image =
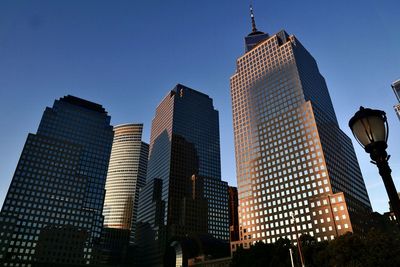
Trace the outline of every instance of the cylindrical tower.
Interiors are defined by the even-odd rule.
[[[109,165],[106,184],[106,192],[104,208],[104,227],[110,228],[127,229],[133,233],[130,235],[134,237],[137,208],[138,193],[145,181],[147,166],[148,148],[148,144],[141,141],[142,135],[143,124],[122,124],[114,127],[114,137],[111,155]]]

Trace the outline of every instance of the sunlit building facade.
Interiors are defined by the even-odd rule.
[[[245,38],[246,53],[237,59],[236,70],[230,81],[231,87],[239,208],[240,241],[231,243],[234,251],[237,245],[247,247],[258,241],[269,243],[277,241],[281,236],[295,241],[296,233],[292,215],[295,217],[298,234],[305,233],[315,237],[318,241],[332,239],[348,231],[362,231],[362,220],[359,215],[371,211],[370,202],[351,141],[339,128],[327,87],[314,59],[294,36],[281,31],[271,36],[256,29],[252,14],[253,31]]]
[[[397,115],[400,120],[400,80],[396,80],[396,81],[391,84],[393,85],[391,85],[397,99],[398,103],[394,105],[394,108]]]
[[[149,158],[146,184],[140,192],[139,204],[137,238],[139,247],[143,250],[143,266],[162,266],[164,252],[171,242],[187,236],[201,234],[210,234],[216,238],[228,241],[229,235],[228,196],[227,183],[221,180],[219,130],[218,111],[214,109],[212,99],[207,95],[182,85],[178,83],[167,95],[158,106],[152,123]]]
[[[105,200],[104,207],[104,227],[111,228],[130,230],[131,234],[131,241],[133,242],[135,237],[135,233],[139,190],[145,183],[147,167],[148,153],[149,145],[142,141],[143,124],[122,124],[114,127],[114,137],[109,166],[107,175]]]
[[[56,266],[62,264],[70,264],[81,265],[93,263],[95,245],[99,242],[103,224],[103,209],[106,177],[113,137],[113,129],[110,123],[110,117],[101,105],[72,96],[66,96],[55,101],[53,107],[46,107],[36,134],[29,134],[18,163],[0,214],[0,266],[30,266],[43,263],[47,266]]]

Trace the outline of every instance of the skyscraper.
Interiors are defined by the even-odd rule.
[[[114,127],[114,137],[107,177],[106,186],[106,192],[104,206],[104,227],[109,228],[125,229],[131,231],[131,241],[133,242],[135,233],[139,190],[145,183],[147,168],[148,153],[149,145],[142,141],[142,136],[143,124],[122,124]]]
[[[0,262],[5,266],[29,266],[33,263],[62,264],[87,264],[92,262],[94,245],[100,236],[103,224],[103,217],[104,189],[113,137],[113,130],[110,124],[110,117],[102,106],[73,96],[68,95],[55,101],[52,108],[47,107],[44,113],[36,134],[29,134],[17,166],[0,215]]]
[[[398,103],[394,105],[394,108],[397,115],[400,120],[400,80],[396,80],[396,81],[391,84],[393,85],[391,85],[397,99]]]
[[[351,141],[339,128],[327,87],[314,59],[296,37],[281,31],[271,36],[257,30],[253,14],[251,10],[252,31],[245,39],[246,53],[237,59],[236,72],[230,79],[232,103],[239,205],[240,244],[247,247],[257,241],[274,242],[282,236],[292,240],[296,238],[295,227],[291,219],[292,215],[296,218],[298,233],[305,233],[315,236],[317,240],[329,240],[348,231],[362,230],[362,222],[360,214],[371,211],[370,202]]]
[[[145,183],[147,168],[148,154],[149,144],[142,142],[143,124],[134,124],[132,123],[119,125],[114,127],[114,137],[107,176],[106,187],[106,192],[104,206],[104,226],[100,243],[101,259],[101,263],[108,265],[114,265],[127,264],[134,257],[132,253],[134,249],[139,190]]]
[[[206,95],[182,85],[178,84],[168,94],[158,106],[152,123],[148,169],[146,184],[140,194],[138,220],[138,244],[153,258],[155,262],[147,262],[146,266],[161,265],[161,255],[174,239],[193,234],[210,234],[217,238],[225,240],[229,240],[228,199],[226,182],[221,181],[219,131],[218,111],[214,109],[212,99]],[[151,245],[151,240],[157,240],[156,244]],[[159,257],[154,256],[158,253]]]

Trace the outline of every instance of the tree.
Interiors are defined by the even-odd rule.
[[[330,241],[317,242],[315,238],[308,235],[302,235],[300,239],[302,243],[302,249],[306,267],[383,267],[400,266],[400,233],[390,231],[384,232],[374,229],[364,236],[352,233],[348,233]],[[289,252],[290,247],[294,252],[294,258],[296,266],[300,266],[299,257],[297,247],[294,247],[288,239],[279,239],[275,244],[266,244],[259,241],[248,249],[239,248],[233,257],[231,267],[239,266],[254,267],[264,266],[275,267],[291,267]]]
[[[248,249],[238,248],[238,250],[234,253],[231,264],[232,267],[246,266],[249,267],[264,267],[268,266],[273,267],[291,267],[290,263],[289,252],[289,247],[291,249],[290,240],[286,239],[279,239],[276,243],[272,244],[266,244],[262,242],[258,242],[253,245]]]

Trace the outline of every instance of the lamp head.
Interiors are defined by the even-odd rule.
[[[383,111],[360,107],[360,110],[356,112],[354,116],[349,120],[349,126],[354,136],[360,145],[369,153],[377,147],[385,149],[387,148],[388,128],[386,113]]]

